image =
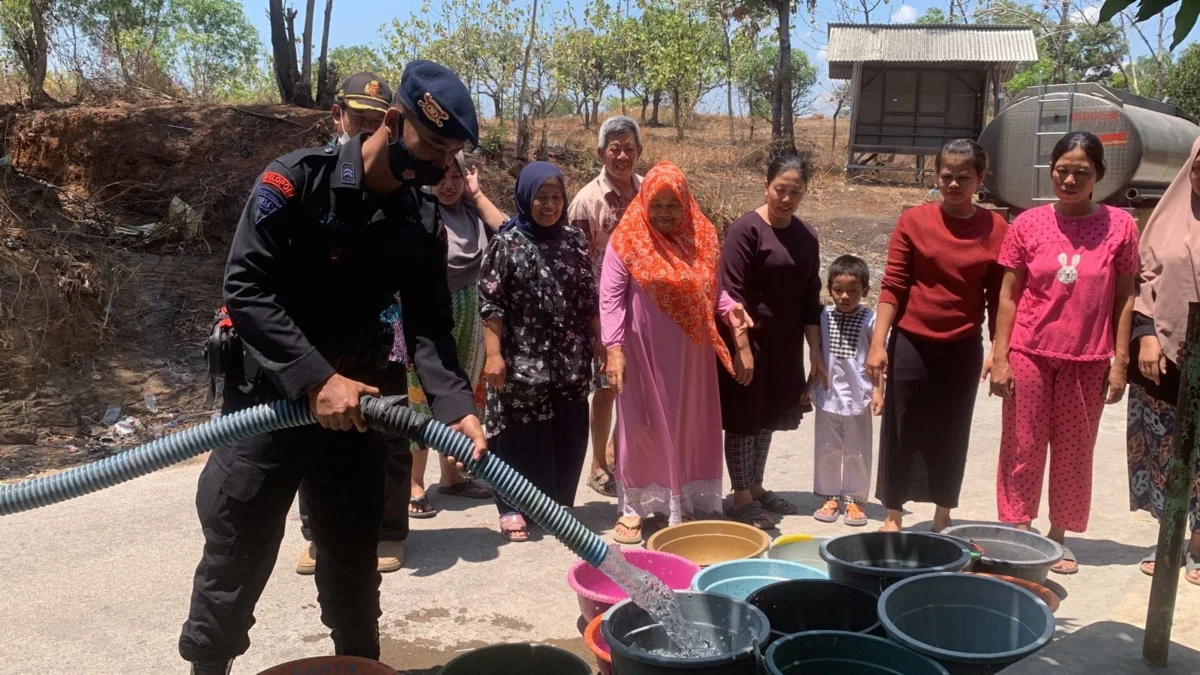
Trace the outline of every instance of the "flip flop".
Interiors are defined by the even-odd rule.
[[[784,515],[793,515],[798,513],[798,507],[775,493],[771,491],[766,491],[756,499],[764,510],[774,513]]]
[[[1050,571],[1062,575],[1073,575],[1079,572],[1078,562],[1072,551],[1067,546],[1062,546],[1063,556],[1060,562],[1073,562],[1077,565],[1072,569],[1068,570],[1064,570],[1057,567],[1058,563],[1050,568]]]
[[[439,486],[437,490],[439,494],[477,500],[491,499],[493,495],[491,490],[478,484],[472,480],[466,480],[449,486]]]
[[[409,503],[409,517],[412,518],[422,519],[431,518],[437,515],[439,511],[430,504],[427,495],[415,498],[410,498]],[[415,512],[412,507],[419,509]]]
[[[1156,564],[1156,551],[1142,559],[1139,563],[1139,569],[1144,575],[1153,577],[1153,571],[1149,571],[1143,566],[1148,563],[1152,563]]]
[[[848,507],[843,519],[844,524],[854,527],[858,527],[865,526],[868,522],[868,518],[865,512],[859,507],[857,517],[852,517]]]
[[[617,533],[616,527],[614,527],[613,536],[613,540],[617,543],[625,545],[640,545],[642,542],[642,523],[634,526],[621,521],[624,519],[618,519],[617,524],[634,533],[626,537],[623,537]]]
[[[607,497],[616,497],[616,483],[612,473],[611,469],[602,469],[591,474],[587,481],[587,485],[596,492]]]
[[[753,501],[736,510],[729,506],[725,512],[727,516],[734,520],[757,528],[761,530],[770,530],[775,529],[776,525],[758,501]]]
[[[841,512],[840,507],[836,505],[836,501],[832,500],[828,500],[821,508],[814,512],[812,517],[819,522],[828,523],[835,523],[841,516]],[[822,514],[821,512],[829,508],[828,503],[833,501],[834,505],[832,514]]]
[[[1200,579],[1195,579],[1189,575],[1194,572],[1200,571],[1200,558],[1198,558],[1185,552],[1184,556],[1185,560],[1185,581],[1196,586],[1200,586]]]

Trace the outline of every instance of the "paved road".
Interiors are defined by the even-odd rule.
[[[192,506],[200,464],[195,461],[71,502],[0,519],[0,671],[7,673],[57,672],[166,674],[186,672],[175,649],[179,628],[185,616],[192,575],[203,541]],[[573,556],[551,538],[523,544],[506,544],[496,533],[494,508],[489,504],[434,496],[435,503],[447,510],[431,520],[414,521],[406,569],[383,578],[384,660],[402,670],[429,672],[459,651],[490,642],[543,641],[581,649],[576,626],[578,608],[564,577]],[[1157,525],[1143,514],[1128,513],[1124,457],[1124,405],[1106,410],[1096,455],[1094,504],[1090,532],[1069,542],[1084,566],[1077,576],[1055,578],[1067,596],[1056,618],[1063,633],[1106,619],[1143,625],[1150,582],[1135,566],[1156,540]],[[292,568],[301,546],[298,517],[294,510],[274,574],[259,605],[250,651],[235,664],[234,673],[248,675],[283,661],[332,651],[318,614],[312,578],[295,575]],[[980,395],[960,519],[987,521],[995,518],[994,476],[999,438],[999,403]],[[799,431],[778,436],[770,463],[768,486],[799,502],[808,513],[817,503],[811,494],[812,430],[807,421]],[[1176,642],[1200,651],[1200,588],[1181,582],[1175,629]],[[614,517],[614,504],[581,487],[578,514],[587,525],[608,532]],[[850,528],[818,524],[806,515],[783,518],[780,532],[840,533]],[[918,505],[907,523],[927,529],[933,508]],[[877,520],[883,511],[875,504],[868,513]]]

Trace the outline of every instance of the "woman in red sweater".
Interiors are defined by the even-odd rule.
[[[986,307],[992,331],[1003,269],[996,262],[1008,226],[1002,217],[975,206],[973,197],[988,168],[988,154],[973,140],[955,140],[942,147],[935,161],[942,201],[909,209],[902,214],[891,237],[886,268],[881,288],[875,333],[866,365],[878,388],[886,383],[876,495],[889,511],[881,531],[900,531],[905,502],[933,502],[937,507],[933,522],[934,532],[950,526],[950,510],[957,507],[965,466],[976,393],[983,366],[982,329]]]

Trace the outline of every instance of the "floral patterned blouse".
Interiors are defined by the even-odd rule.
[[[504,390],[488,387],[487,405],[488,437],[494,436],[508,424],[525,424],[552,418],[552,398],[563,397],[586,399],[592,375],[594,337],[591,321],[598,318],[598,291],[584,233],[562,225],[559,237],[534,240],[513,226],[494,237],[485,254],[478,286],[481,318],[485,321],[500,316],[504,324],[501,345],[507,371]]]

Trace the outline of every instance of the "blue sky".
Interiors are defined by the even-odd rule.
[[[388,2],[377,0],[335,0],[330,32],[330,47],[364,44],[375,45],[380,44],[379,27],[398,17],[404,17],[421,10],[421,0],[395,0]],[[803,48],[822,75],[817,89],[828,90],[827,69],[820,46],[824,41],[825,22],[834,18],[834,3],[830,0],[818,0],[816,15],[818,27],[814,28],[809,22],[810,16],[802,10],[794,18],[794,48]],[[928,7],[935,6],[945,9],[948,3],[943,0],[892,0],[887,4],[881,4],[872,14],[872,23],[896,22],[901,23],[910,22],[925,12]],[[242,0],[248,18],[259,30],[264,47],[269,47],[269,23],[267,17],[268,0]],[[567,7],[567,0],[549,0],[540,4],[556,11]],[[317,2],[317,13],[314,28],[319,31],[325,3]],[[1132,38],[1135,56],[1147,52],[1139,39]],[[578,17],[582,18],[582,8],[587,0],[576,0],[572,4]],[[303,7],[303,0],[285,0],[289,5]],[[713,102],[705,102],[701,107],[708,107],[725,99],[716,96]],[[1190,42],[1200,37],[1200,27],[1193,31]],[[1084,0],[1083,4],[1100,4],[1098,0]],[[1168,37],[1172,28],[1168,25]]]

